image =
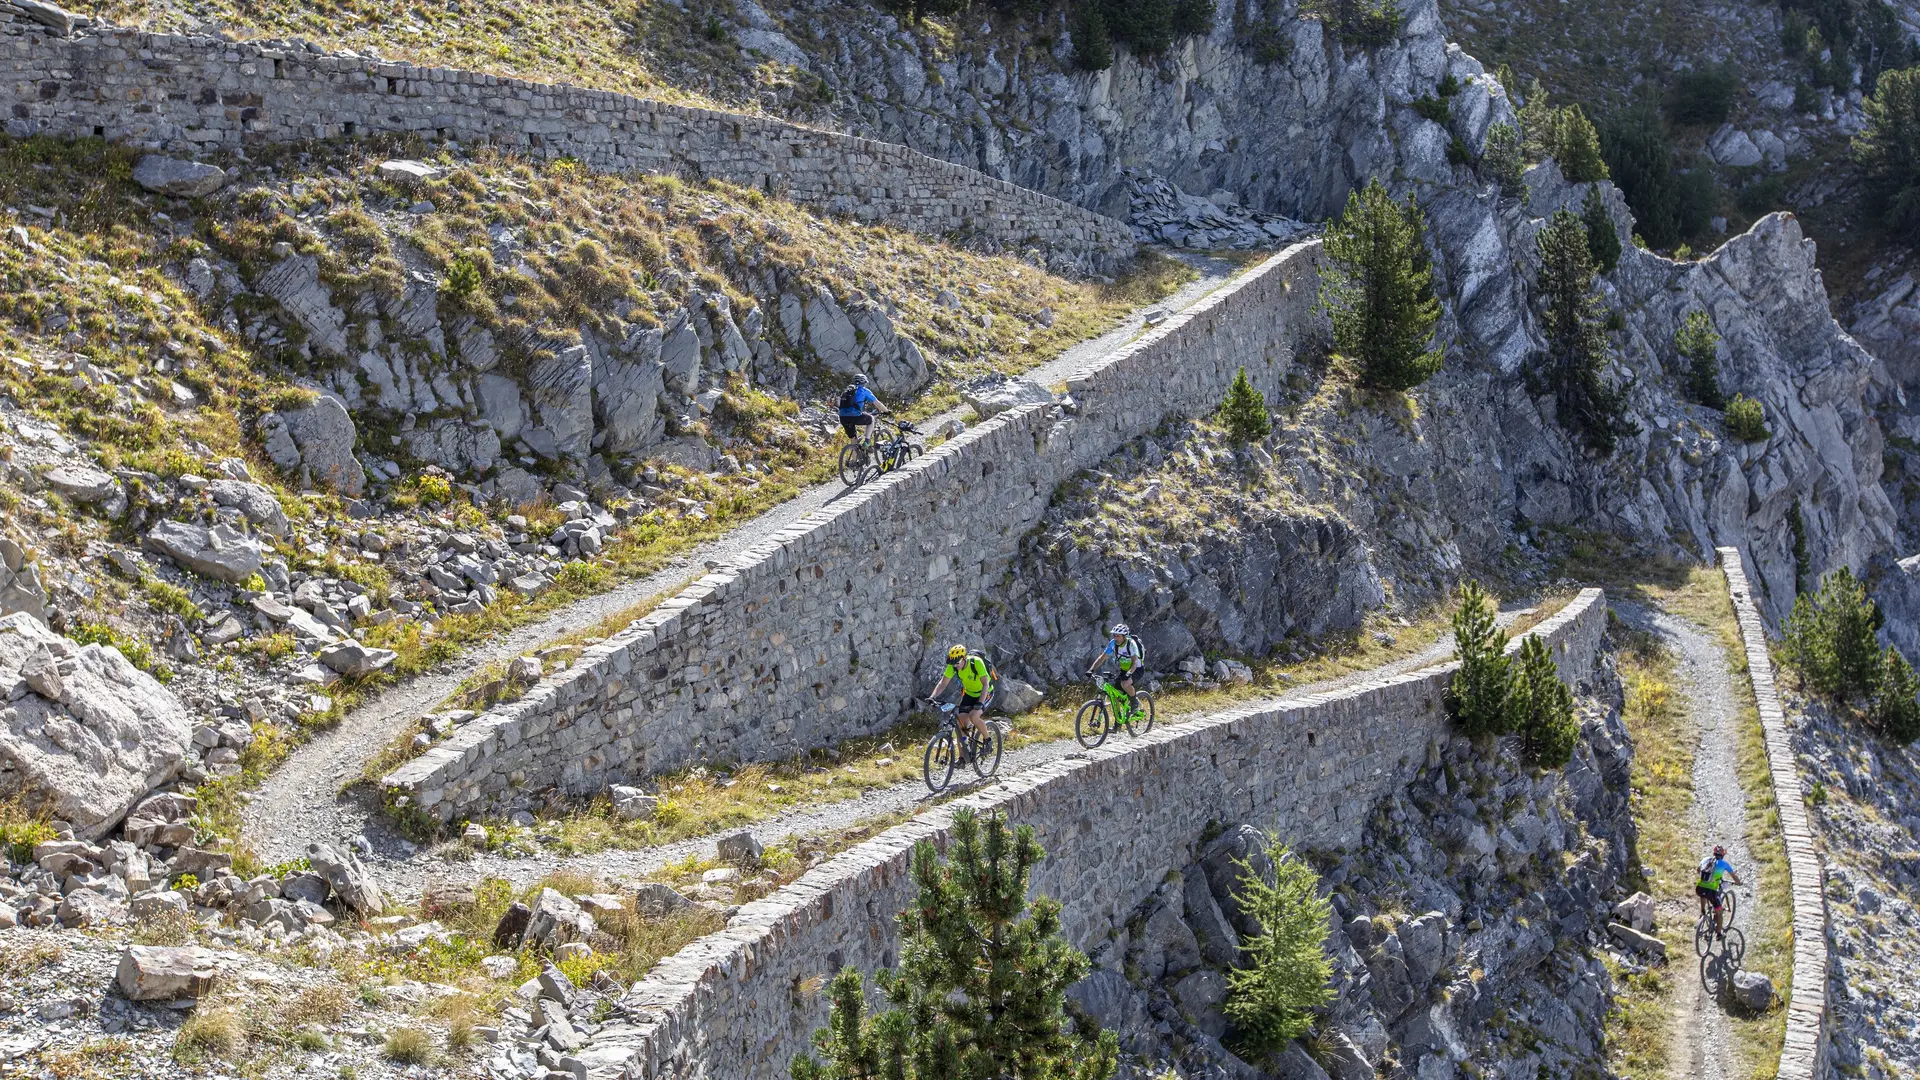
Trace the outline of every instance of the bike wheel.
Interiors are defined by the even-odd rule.
[[[1738,900],[1737,893],[1729,890],[1724,893],[1723,902],[1725,909],[1725,922],[1730,928],[1737,912]]]
[[[1003,739],[997,727],[990,723],[988,727],[988,735],[983,737],[976,736],[974,740],[972,765],[977,775],[984,779],[997,773],[999,767],[1003,746]]]
[[[943,791],[950,785],[958,756],[958,747],[953,732],[944,730],[935,734],[927,743],[923,761],[923,774],[930,792],[937,794]]]
[[[1701,916],[1697,923],[1694,938],[1694,942],[1697,955],[1704,958],[1712,951],[1713,942],[1714,926],[1711,915]]]
[[[857,442],[851,442],[842,447],[839,457],[839,473],[844,483],[849,487],[857,485],[863,481],[870,464],[868,455],[863,445]]]
[[[1142,690],[1136,694],[1140,704],[1131,722],[1133,734],[1143,735],[1148,733],[1152,730],[1154,723],[1154,703],[1150,694]]]
[[[1092,749],[1101,745],[1105,740],[1109,731],[1108,712],[1104,701],[1096,698],[1086,702],[1080,709],[1075,721],[1076,740],[1085,748]]]

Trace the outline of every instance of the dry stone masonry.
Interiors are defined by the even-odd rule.
[[[843,496],[705,577],[520,700],[478,719],[384,780],[392,791],[443,822],[496,807],[519,788],[557,785],[575,792],[596,791],[615,779],[660,773],[702,760],[775,760],[895,723],[947,640],[978,639],[981,599],[1000,585],[1026,531],[1041,519],[1057,485],[1170,417],[1212,411],[1241,366],[1268,393],[1277,392],[1300,345],[1322,333],[1315,300],[1319,243],[1293,247],[1070,380],[1067,402],[1011,408],[887,477]]]
[[[238,148],[248,144],[396,132],[473,145],[489,144],[544,158],[572,157],[595,169],[665,173],[727,180],[835,213],[933,235],[965,238],[1004,248],[1036,248],[1067,267],[1104,272],[1131,256],[1134,245],[1129,225],[898,145],[758,117],[668,104],[617,93],[263,44],[229,42],[213,36],[150,33],[121,27],[85,28],[74,34],[0,10],[0,86],[7,132],[16,136],[97,137],[176,153]]]
[[[1772,663],[1764,628],[1737,548],[1721,547],[1718,552],[1742,634],[1745,656],[1763,730],[1774,797],[1788,857],[1794,951],[1785,1035],[1777,1075],[1783,1080],[1807,1080],[1826,1075],[1825,1060],[1827,1055],[1826,996],[1828,965],[1828,927],[1823,862],[1814,838],[1789,727],[1783,713],[1772,673]]]
[[[805,998],[794,989],[848,965],[868,971],[894,963],[894,916],[911,901],[910,852],[922,838],[944,843],[955,807],[1003,813],[1016,823],[1032,825],[1049,856],[1035,871],[1033,892],[1061,899],[1064,936],[1089,949],[1123,928],[1128,914],[1168,876],[1196,859],[1195,843],[1210,821],[1237,821],[1272,830],[1293,847],[1345,848],[1359,841],[1374,802],[1438,759],[1448,730],[1440,696],[1456,665],[1448,664],[1331,693],[1238,708],[1042,766],[908,822],[844,853],[771,896],[743,907],[724,931],[696,942],[656,967],[622,1002],[621,1014],[578,1057],[592,1076],[773,1078],[786,1075],[787,1064],[827,1016],[824,995]],[[1563,678],[1577,683],[1592,671],[1608,618],[1602,592],[1590,588],[1532,631],[1549,642]]]

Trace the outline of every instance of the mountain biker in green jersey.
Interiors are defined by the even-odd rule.
[[[1110,663],[1117,669],[1119,676],[1117,685],[1127,695],[1130,709],[1138,713],[1139,705],[1133,679],[1144,670],[1144,648],[1138,638],[1131,635],[1129,625],[1117,622],[1109,631],[1109,638],[1086,672],[1090,677],[1103,666]]]
[[[993,687],[992,671],[986,660],[977,654],[972,654],[964,644],[953,644],[948,653],[948,663],[941,678],[932,691],[932,697],[937,699],[950,683],[957,680],[962,690],[962,696],[957,709],[956,719],[959,725],[972,730],[982,739],[990,738],[990,733],[984,718],[984,702]]]
[[[1724,930],[1722,926],[1724,878],[1730,877],[1735,884],[1744,885],[1743,881],[1725,859],[1725,847],[1716,845],[1711,856],[1701,862],[1696,890],[1701,916],[1705,915],[1710,904],[1714,914],[1715,936],[1724,939]]]

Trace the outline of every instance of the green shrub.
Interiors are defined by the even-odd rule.
[[[1920,68],[1885,73],[1871,97],[1865,101],[1866,125],[1853,139],[1852,156],[1864,176],[1871,204],[1888,228],[1910,239],[1920,238]]]
[[[1117,1069],[1118,1043],[1114,1034],[1067,1022],[1065,990],[1089,972],[1088,958],[1061,938],[1060,902],[1044,897],[1027,901],[1031,869],[1045,856],[1028,825],[1011,830],[1000,816],[981,818],[966,808],[954,813],[947,858],[942,859],[928,840],[915,845],[911,867],[918,898],[899,917],[899,964],[875,978],[889,1008],[867,1017],[863,978],[847,967],[831,982],[828,1026],[814,1032],[814,1048],[825,1064],[803,1054],[790,1064],[793,1080],[858,1080],[882,1076],[900,1080],[1029,1076],[1065,1080],[1106,1080]]]
[[[1104,70],[1112,65],[1113,59],[1111,36],[1102,13],[1095,4],[1076,5],[1071,23],[1075,65],[1081,70],[1090,71]]]
[[[1442,698],[1455,727],[1469,736],[1505,734],[1510,728],[1512,714],[1508,703],[1512,684],[1509,660],[1504,654],[1505,634],[1497,628],[1493,600],[1476,582],[1468,581],[1459,589],[1459,607],[1452,618],[1458,667]]]
[[[433,1039],[426,1031],[416,1028],[402,1028],[392,1031],[386,1038],[382,1052],[386,1058],[398,1064],[411,1065],[425,1064],[431,1062],[435,1055]]]
[[[1674,337],[1675,350],[1686,365],[1686,380],[1689,396],[1695,401],[1710,408],[1724,408],[1726,403],[1718,382],[1717,349],[1720,340],[1709,317],[1703,310],[1695,309],[1689,313]]]
[[[1238,445],[1263,440],[1271,430],[1272,425],[1263,394],[1252,386],[1245,369],[1241,366],[1232,382],[1220,408],[1220,418],[1231,440]]]
[[[1826,576],[1816,594],[1798,596],[1784,632],[1783,656],[1813,692],[1840,702],[1875,698],[1884,666],[1876,636],[1882,621],[1881,613],[1850,569],[1843,566]]]
[[[1730,112],[1734,96],[1739,86],[1739,78],[1730,62],[1680,73],[1668,89],[1665,104],[1666,114],[1673,123],[1688,126],[1718,125],[1726,121]]]
[[[1603,375],[1608,356],[1604,316],[1592,286],[1594,275],[1587,228],[1581,220],[1565,209],[1556,212],[1536,237],[1542,265],[1536,288],[1544,299],[1542,324],[1548,347],[1542,376],[1554,394],[1560,422],[1578,435],[1589,448],[1603,456],[1611,454],[1619,437],[1636,434],[1639,429],[1624,418],[1626,391],[1606,384]]]
[[[1888,647],[1883,652],[1882,669],[1871,712],[1873,721],[1885,737],[1899,744],[1911,743],[1920,736],[1920,679],[1898,648]]]
[[[1275,879],[1270,885],[1241,860],[1239,900],[1244,911],[1260,924],[1262,932],[1242,942],[1243,964],[1227,973],[1228,993],[1223,1009],[1248,1048],[1262,1054],[1276,1053],[1308,1031],[1316,1014],[1332,1001],[1331,966],[1325,947],[1330,925],[1331,903],[1319,893],[1319,875],[1274,838],[1272,851]]]
[[[442,284],[442,290],[456,299],[463,300],[478,292],[483,287],[483,278],[480,268],[474,260],[466,257],[457,257],[448,264]]]
[[[1736,393],[1732,399],[1727,402],[1724,415],[1725,428],[1730,436],[1743,442],[1761,442],[1770,438],[1770,431],[1766,428],[1763,408],[1757,400]]]
[[[1602,138],[1602,150],[1610,173],[1634,214],[1639,231],[1653,248],[1668,249],[1704,231],[1712,215],[1716,194],[1711,172],[1703,168],[1680,170],[1660,112],[1644,98],[1632,106],[1608,116]]]
[[[1543,145],[1548,155],[1554,158],[1566,180],[1576,183],[1586,183],[1610,178],[1608,166],[1602,155],[1598,133],[1579,106],[1572,105],[1551,112],[1543,137]]]
[[[1512,685],[1509,694],[1509,706],[1513,714],[1508,726],[1520,736],[1522,755],[1533,765],[1543,768],[1562,768],[1569,762],[1578,739],[1579,727],[1574,717],[1571,691],[1561,679],[1546,643],[1539,635],[1531,635],[1523,640],[1516,662],[1511,665]]]
[[[1337,39],[1343,43],[1366,49],[1372,49],[1392,43],[1405,19],[1395,0],[1308,0],[1302,6],[1302,13],[1327,24]]]
[[[1622,247],[1615,225],[1596,189],[1589,189],[1583,207],[1582,221],[1587,231],[1589,253],[1598,273],[1603,275],[1609,273],[1617,266]]]
[[[1446,99],[1429,95],[1423,95],[1410,103],[1415,113],[1428,120],[1445,125],[1451,118],[1451,105]]]
[[[1357,364],[1362,384],[1374,389],[1401,392],[1421,384],[1439,369],[1444,351],[1428,347],[1440,314],[1424,239],[1425,219],[1410,195],[1405,205],[1396,204],[1376,178],[1363,190],[1351,193],[1343,215],[1328,226],[1320,299],[1332,322],[1335,348]]]
[[[1511,124],[1497,123],[1489,128],[1481,160],[1481,168],[1486,178],[1498,184],[1504,194],[1517,193],[1522,186],[1525,166],[1519,134]]]

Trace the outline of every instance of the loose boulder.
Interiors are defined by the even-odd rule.
[[[270,460],[284,473],[314,487],[329,488],[349,497],[358,498],[365,490],[365,472],[353,452],[358,433],[344,402],[330,394],[321,394],[308,406],[271,412],[260,420],[259,431]]]
[[[227,182],[227,174],[219,167],[197,162],[186,161],[155,154],[146,154],[137,162],[132,172],[132,180],[148,191],[183,198],[198,198],[213,194]]]
[[[1007,715],[1019,715],[1029,711],[1041,703],[1043,696],[1039,690],[1025,681],[1009,677],[999,681],[993,700],[994,709]]]
[[[0,619],[0,799],[19,797],[72,824],[78,836],[92,841],[108,833],[148,792],[174,778],[190,749],[194,722],[179,700],[153,677],[134,667],[115,647],[96,644],[80,646],[52,631],[31,614],[17,613]],[[32,679],[23,677],[22,668],[38,667]]]
[[[588,939],[596,929],[596,923],[573,900],[553,889],[545,888],[532,905],[525,934],[525,944],[534,947],[552,947],[572,941]]]
[[[116,982],[123,994],[131,1001],[169,1001],[200,998],[211,989],[218,974],[214,954],[207,949],[196,947],[128,946],[117,965]]]
[[[1616,905],[1613,910],[1613,918],[1642,933],[1652,932],[1654,922],[1654,902],[1650,895],[1641,890]]]
[[[1762,973],[1749,970],[1741,970],[1734,973],[1730,985],[1730,992],[1735,1003],[1741,1008],[1753,1013],[1763,1012],[1771,1006],[1775,995],[1775,990],[1769,977]]]
[[[392,650],[369,647],[351,638],[340,641],[321,650],[318,659],[329,668],[342,675],[352,677],[362,677],[391,666],[397,659],[397,653]]]
[[[1013,408],[1030,404],[1046,404],[1054,401],[1054,394],[1026,377],[990,375],[969,382],[961,387],[962,397],[983,420]]]
[[[750,831],[744,831],[718,839],[717,852],[721,862],[740,867],[752,867],[758,865],[764,852],[764,847]]]
[[[308,845],[307,856],[311,870],[323,877],[338,896],[357,912],[365,916],[378,916],[384,911],[384,897],[377,883],[364,865],[350,849],[344,851],[327,844],[316,842]]]
[[[263,550],[259,542],[223,523],[209,527],[177,521],[162,521],[149,530],[146,540],[149,547],[187,569],[206,577],[235,584],[242,583],[260,570],[263,564]]]
[[[1610,935],[1625,947],[1641,954],[1663,960],[1667,957],[1666,944],[1657,937],[1637,930],[1621,922],[1610,922],[1607,928]]]

